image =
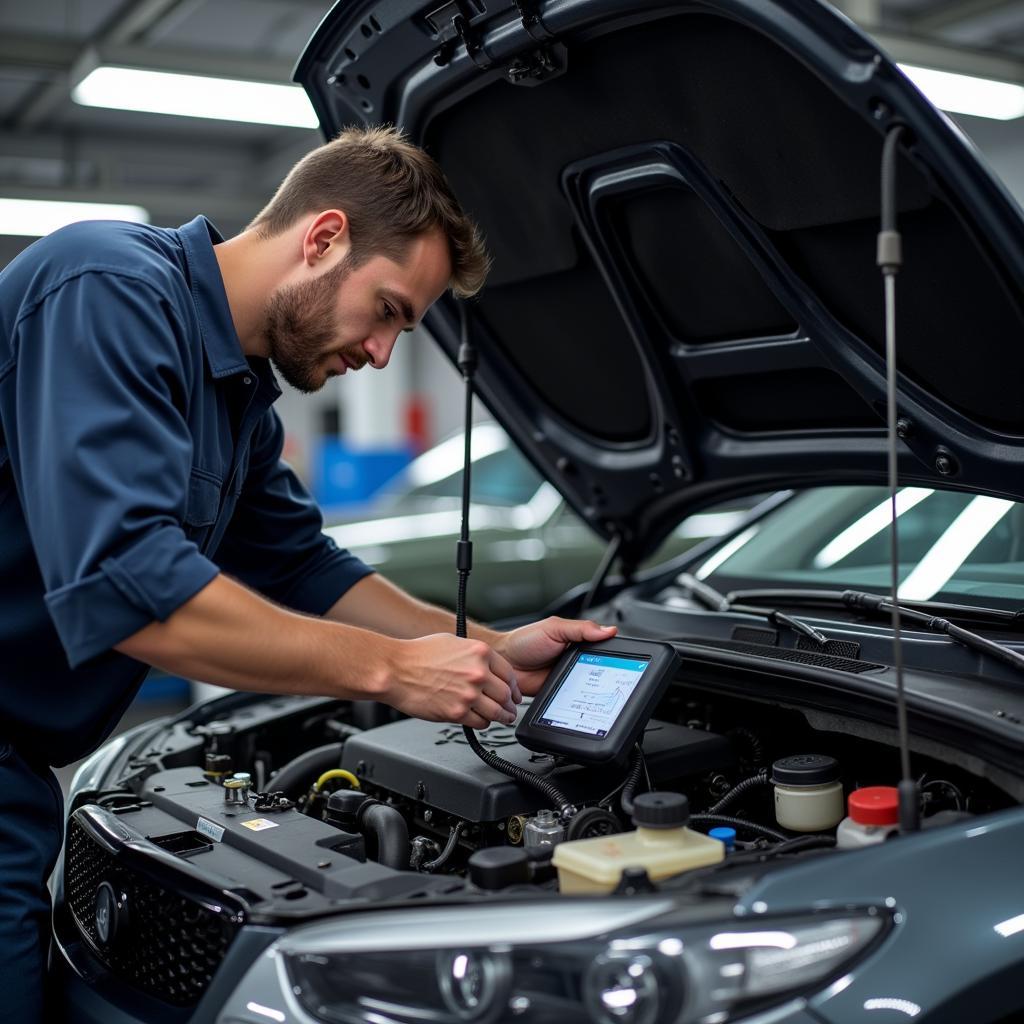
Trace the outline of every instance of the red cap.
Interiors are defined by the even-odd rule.
[[[898,823],[898,791],[896,787],[882,786],[859,788],[848,796],[849,815],[856,823],[864,825],[889,825]]]

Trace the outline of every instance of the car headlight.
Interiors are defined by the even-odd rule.
[[[693,910],[667,909],[666,900],[581,902],[447,908],[432,912],[359,915],[364,927],[360,939],[354,920],[293,934],[281,946],[286,985],[307,1015],[332,1024],[491,1024],[527,1020],[534,1024],[709,1024],[816,991],[875,943],[889,924],[888,914],[875,908],[774,918],[735,918],[715,924],[695,923]]]

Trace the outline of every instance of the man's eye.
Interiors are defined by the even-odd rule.
[[[389,320],[394,319],[397,314],[395,310],[389,305],[385,303],[384,306],[384,319]]]

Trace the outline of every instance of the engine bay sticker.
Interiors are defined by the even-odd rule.
[[[271,828],[278,827],[278,823],[265,818],[258,818],[240,822],[241,825],[254,831],[262,831]]]
[[[200,817],[197,822],[196,831],[215,842],[221,842],[225,829],[210,821]]]

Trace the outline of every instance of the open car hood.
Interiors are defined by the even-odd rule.
[[[620,535],[627,559],[650,553],[686,511],[735,494],[828,481],[882,482],[885,472],[883,284],[875,260],[882,137],[897,120],[908,126],[899,164],[898,210],[905,255],[897,286],[902,481],[1024,499],[1020,452],[1024,431],[1024,227],[1020,211],[951,122],[931,106],[872,41],[830,8],[813,0],[718,0],[673,4],[626,0],[489,0],[340,2],[326,17],[295,68],[329,137],[353,122],[396,122],[439,160],[463,205],[480,223],[494,259],[493,275],[467,310],[480,357],[477,384],[483,400],[532,461],[601,535]],[[454,362],[458,346],[459,305],[448,295],[427,316],[427,326]]]

